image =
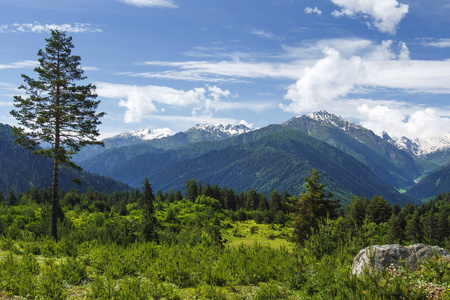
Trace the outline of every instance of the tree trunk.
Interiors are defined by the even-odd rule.
[[[53,171],[52,190],[51,211],[51,235],[57,242],[58,238],[57,229],[57,224],[59,205],[59,165],[56,157],[54,158],[53,167]]]

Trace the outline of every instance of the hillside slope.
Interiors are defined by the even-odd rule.
[[[352,156],[372,170],[376,175],[387,183],[399,189],[406,189],[414,184],[414,179],[420,176],[420,171],[413,158],[403,151],[374,134],[373,132],[360,126],[348,121],[337,115],[323,111],[292,118],[281,125],[299,130],[313,137],[329,144]]]
[[[33,187],[42,188],[50,187],[52,180],[52,162],[37,155],[33,155],[29,150],[15,143],[14,142],[14,137],[11,131],[11,127],[0,123],[0,189],[4,193],[10,190],[17,192],[24,192],[29,188]],[[90,187],[101,192],[111,192],[131,189],[128,185],[118,182],[106,177],[88,173],[89,172],[82,172],[68,171],[63,169],[60,175],[60,188],[67,190],[71,188],[76,188],[83,191]],[[82,180],[83,184],[80,186],[71,181],[75,176]]]
[[[407,195],[418,198],[423,199],[431,198],[443,193],[450,193],[450,162],[439,169],[429,174],[421,180],[417,184],[407,191]]]

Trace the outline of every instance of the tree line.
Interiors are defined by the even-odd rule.
[[[372,225],[377,227],[385,242],[392,243],[422,242],[432,244],[447,245],[450,241],[450,193],[444,193],[420,206],[407,204],[402,208],[398,204],[390,205],[388,201],[381,196],[374,195],[371,199],[353,196],[350,204],[344,207],[331,194],[325,192],[325,186],[319,182],[320,176],[317,171],[313,171],[310,177],[306,177],[306,191],[298,196],[291,196],[286,192],[282,194],[275,190],[271,192],[269,197],[252,189],[238,192],[218,185],[203,184],[193,179],[187,180],[184,195],[181,190],[164,192],[158,189],[155,195],[148,180],[144,182],[143,191],[138,190],[108,193],[93,192],[90,188],[83,193],[75,189],[59,191],[60,204],[56,210],[60,227],[69,226],[68,215],[77,214],[102,214],[104,219],[113,218],[126,222],[134,231],[127,240],[135,241],[139,236],[145,240],[155,240],[164,230],[177,228],[178,233],[184,225],[180,216],[191,208],[194,216],[197,212],[191,207],[200,205],[212,211],[197,225],[214,224],[220,226],[224,220],[243,221],[253,218],[257,223],[276,224],[293,228],[292,241],[301,245],[313,234],[318,232],[328,222],[333,222],[334,226],[339,226],[341,232],[352,234],[363,227]],[[10,190],[5,196],[0,190],[0,201],[2,209],[0,216],[1,229],[0,234],[7,236],[9,227],[13,228],[17,223],[11,213],[20,214],[18,208],[30,207],[39,208],[41,212],[39,218],[40,226],[25,224],[19,228],[31,231],[37,237],[42,237],[48,234],[49,210],[52,194],[50,189],[38,189],[34,187],[23,193],[16,194]],[[38,217],[25,218],[29,221]],[[136,234],[137,230],[143,234]]]

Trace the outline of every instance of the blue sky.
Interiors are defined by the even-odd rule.
[[[15,121],[10,115],[14,96],[21,92],[16,88],[22,84],[21,73],[34,77],[38,50],[44,47],[50,29],[64,30],[73,37],[73,54],[80,55],[87,82],[95,83],[101,104],[100,109],[107,113],[100,128],[103,138],[130,130],[168,128],[174,132],[183,131],[198,123],[247,124],[255,128],[283,122],[294,116],[327,109],[376,132],[386,131],[393,136],[424,137],[442,137],[450,133],[450,3],[446,0],[409,1],[403,0],[220,0],[63,0],[0,0],[0,122],[14,125]]]

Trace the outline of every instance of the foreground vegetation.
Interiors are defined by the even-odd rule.
[[[408,205],[402,208],[390,205],[381,197],[375,196],[371,200],[356,198],[345,208],[338,209],[335,216],[321,219],[301,242],[292,243],[296,218],[287,202],[306,198],[283,196],[274,191],[269,199],[253,190],[238,194],[225,188],[204,186],[194,181],[188,181],[184,197],[178,192],[163,193],[158,191],[153,203],[154,229],[153,241],[147,241],[145,203],[143,193],[138,191],[108,194],[89,191],[83,194],[73,189],[67,193],[61,192],[61,201],[59,227],[60,241],[49,238],[50,217],[49,190],[30,189],[26,194],[1,196],[0,216],[0,295],[5,298],[17,296],[26,299],[308,299],[450,299],[450,261],[443,258],[426,260],[415,272],[401,267],[376,274],[364,274],[360,279],[351,275],[351,265],[354,257],[361,249],[370,245],[392,243],[410,244],[418,242],[443,246],[449,249],[450,242],[448,228],[450,205],[450,194],[443,194],[421,207]]]

